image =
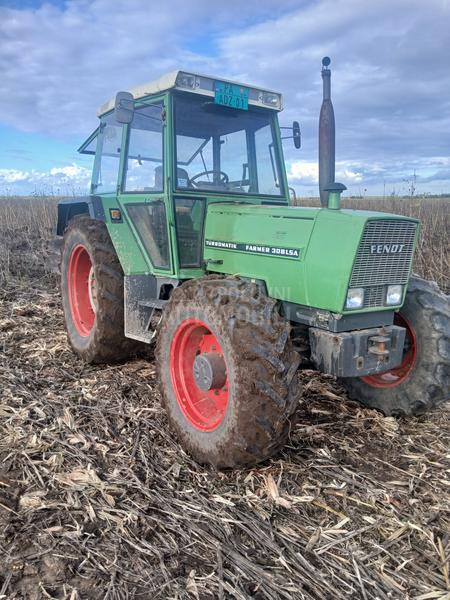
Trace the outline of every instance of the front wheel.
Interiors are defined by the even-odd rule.
[[[157,366],[161,383],[162,399],[170,422],[184,448],[199,462],[212,464],[221,468],[253,464],[264,460],[282,447],[290,431],[299,393],[297,371],[299,356],[293,349],[289,334],[290,326],[278,313],[276,302],[264,295],[256,285],[239,279],[211,276],[187,282],[175,290],[164,312],[156,349]]]
[[[339,380],[347,390],[349,397],[369,407],[377,409],[387,415],[410,415],[424,413],[450,398],[450,312],[449,297],[444,295],[435,284],[414,276],[410,282],[404,305],[395,318],[395,324],[404,327],[406,331],[405,348],[401,365],[387,372],[360,378],[346,378]]]

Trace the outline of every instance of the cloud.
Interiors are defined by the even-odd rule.
[[[230,0],[223,4],[202,0],[194,2],[171,0],[156,5],[145,0],[119,0],[113,3],[108,0],[70,0],[60,6],[45,4],[36,9],[15,9],[0,7],[0,67],[2,74],[2,93],[0,97],[0,122],[27,132],[44,132],[63,137],[74,133],[82,135],[94,128],[96,120],[96,108],[119,91],[147,81],[184,64],[199,70],[209,70],[215,62],[209,57],[189,50],[184,42],[207,32],[212,33],[219,27],[226,28],[235,22],[235,11],[239,10],[241,26],[245,24],[255,10],[260,15],[268,14],[271,3],[267,0],[259,2],[251,0],[243,5],[237,0]],[[291,7],[297,3],[292,0],[280,0],[279,9]]]
[[[283,125],[297,118],[302,126],[303,146],[299,155],[288,143],[285,150],[290,180],[301,185],[316,185],[317,129],[321,98],[320,59],[326,54],[332,57],[332,91],[337,123],[337,174],[346,185],[379,187],[409,177],[416,170],[418,182],[448,181],[450,106],[448,100],[450,73],[445,57],[450,53],[449,0],[379,0],[375,3],[352,0],[259,0],[217,2],[172,0],[157,4],[143,0],[68,0],[62,4],[20,9],[0,7],[0,67],[2,74],[2,93],[0,97],[0,123],[22,131],[43,134],[64,140],[83,139],[96,125],[95,109],[116,93],[180,67],[225,76],[283,91],[286,109],[279,117]],[[12,163],[3,165],[8,170]]]
[[[355,183],[359,183],[363,181],[363,177],[362,173],[353,171],[349,169],[345,169],[341,170],[338,169],[336,172],[336,179],[345,181],[351,184]]]
[[[318,184],[318,165],[316,161],[299,161],[287,163],[287,173],[289,182],[293,185],[297,184],[310,186],[314,184]],[[363,179],[363,165],[339,161],[336,164],[336,180],[345,181],[351,184],[356,183],[360,183]]]
[[[84,194],[88,192],[89,185],[91,177],[91,170],[75,164],[52,168],[47,171],[42,171],[33,169],[28,171],[16,169],[0,169],[0,194],[19,193],[30,193],[33,189],[37,189],[41,193],[69,194],[76,193]]]
[[[318,166],[317,162],[300,161],[296,161],[287,164],[287,171],[288,179],[291,184],[310,185],[318,183]]]
[[[30,176],[29,172],[22,171],[14,169],[0,169],[0,182],[8,184],[15,183],[28,180]]]
[[[301,122],[303,133],[303,147],[300,159],[289,146],[286,150],[287,160],[317,160],[317,129],[321,98],[320,60],[324,54],[332,57],[332,93],[337,125],[337,158],[341,161],[359,161],[365,168],[359,172],[362,177],[368,172],[374,175],[371,164],[379,164],[379,172],[401,179],[402,173],[395,171],[397,161],[407,164],[412,173],[416,159],[423,166],[430,157],[449,154],[450,108],[447,95],[450,88],[450,73],[445,58],[450,52],[450,37],[448,30],[450,3],[436,0],[424,3],[420,0],[381,0],[371,3],[358,0],[320,0],[288,15],[273,18],[243,31],[223,35],[219,43],[223,56],[243,80],[250,80],[284,91],[286,111],[280,118],[288,124],[295,117]],[[354,180],[358,176],[352,173],[342,173]]]
[[[71,164],[73,165],[61,167],[57,167],[50,169],[49,176],[57,177],[63,180],[65,179],[70,180],[83,180],[90,179],[91,171],[83,167],[81,167],[75,164]]]

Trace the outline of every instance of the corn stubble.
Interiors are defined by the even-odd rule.
[[[0,199],[0,598],[16,599],[61,598],[247,599],[373,599],[412,598],[419,600],[450,598],[449,556],[450,552],[449,407],[416,419],[392,419],[348,401],[333,380],[311,371],[303,372],[304,394],[298,406],[298,423],[283,454],[255,469],[219,473],[194,463],[173,440],[160,405],[152,360],[142,358],[123,365],[86,367],[72,354],[66,341],[56,276],[47,268],[47,243],[54,223],[56,202],[54,198]],[[449,200],[368,199],[355,201],[360,206],[419,216],[422,221],[422,234],[414,269],[449,291]]]

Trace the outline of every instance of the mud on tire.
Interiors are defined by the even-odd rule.
[[[413,275],[410,282],[404,306],[400,309],[400,315],[411,325],[416,337],[416,356],[415,361],[407,377],[396,385],[387,387],[371,385],[364,380],[359,378],[341,379],[340,382],[347,390],[349,397],[369,407],[377,409],[387,415],[411,415],[424,413],[437,406],[450,398],[450,297],[443,294],[435,284]]]
[[[66,327],[70,344],[76,354],[89,363],[113,362],[125,359],[137,351],[138,343],[124,337],[124,305],[123,272],[115,251],[104,223],[91,219],[86,214],[72,218],[64,234],[61,256],[61,291]],[[90,331],[81,336],[71,304],[68,279],[71,256],[80,246],[86,250],[91,261],[96,284],[96,296],[97,308]]]
[[[278,451],[285,443],[290,431],[299,393],[299,381],[296,373],[300,358],[292,348],[289,323],[279,315],[276,301],[265,296],[256,285],[233,277],[213,276],[186,282],[175,290],[164,312],[157,343],[156,356],[163,402],[170,423],[183,447],[198,461],[224,468],[258,463]],[[220,344],[227,367],[229,386],[228,404],[223,419],[213,431],[203,431],[194,426],[181,410],[171,375],[171,343],[181,324],[193,319],[200,319],[216,337]]]

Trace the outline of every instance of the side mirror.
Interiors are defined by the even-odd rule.
[[[122,91],[116,94],[114,111],[116,120],[119,123],[124,124],[128,124],[133,121],[134,113],[134,97],[130,92]]]
[[[295,121],[294,120],[292,128],[293,134],[293,139],[295,148],[298,149],[301,147],[301,132],[299,122]]]

